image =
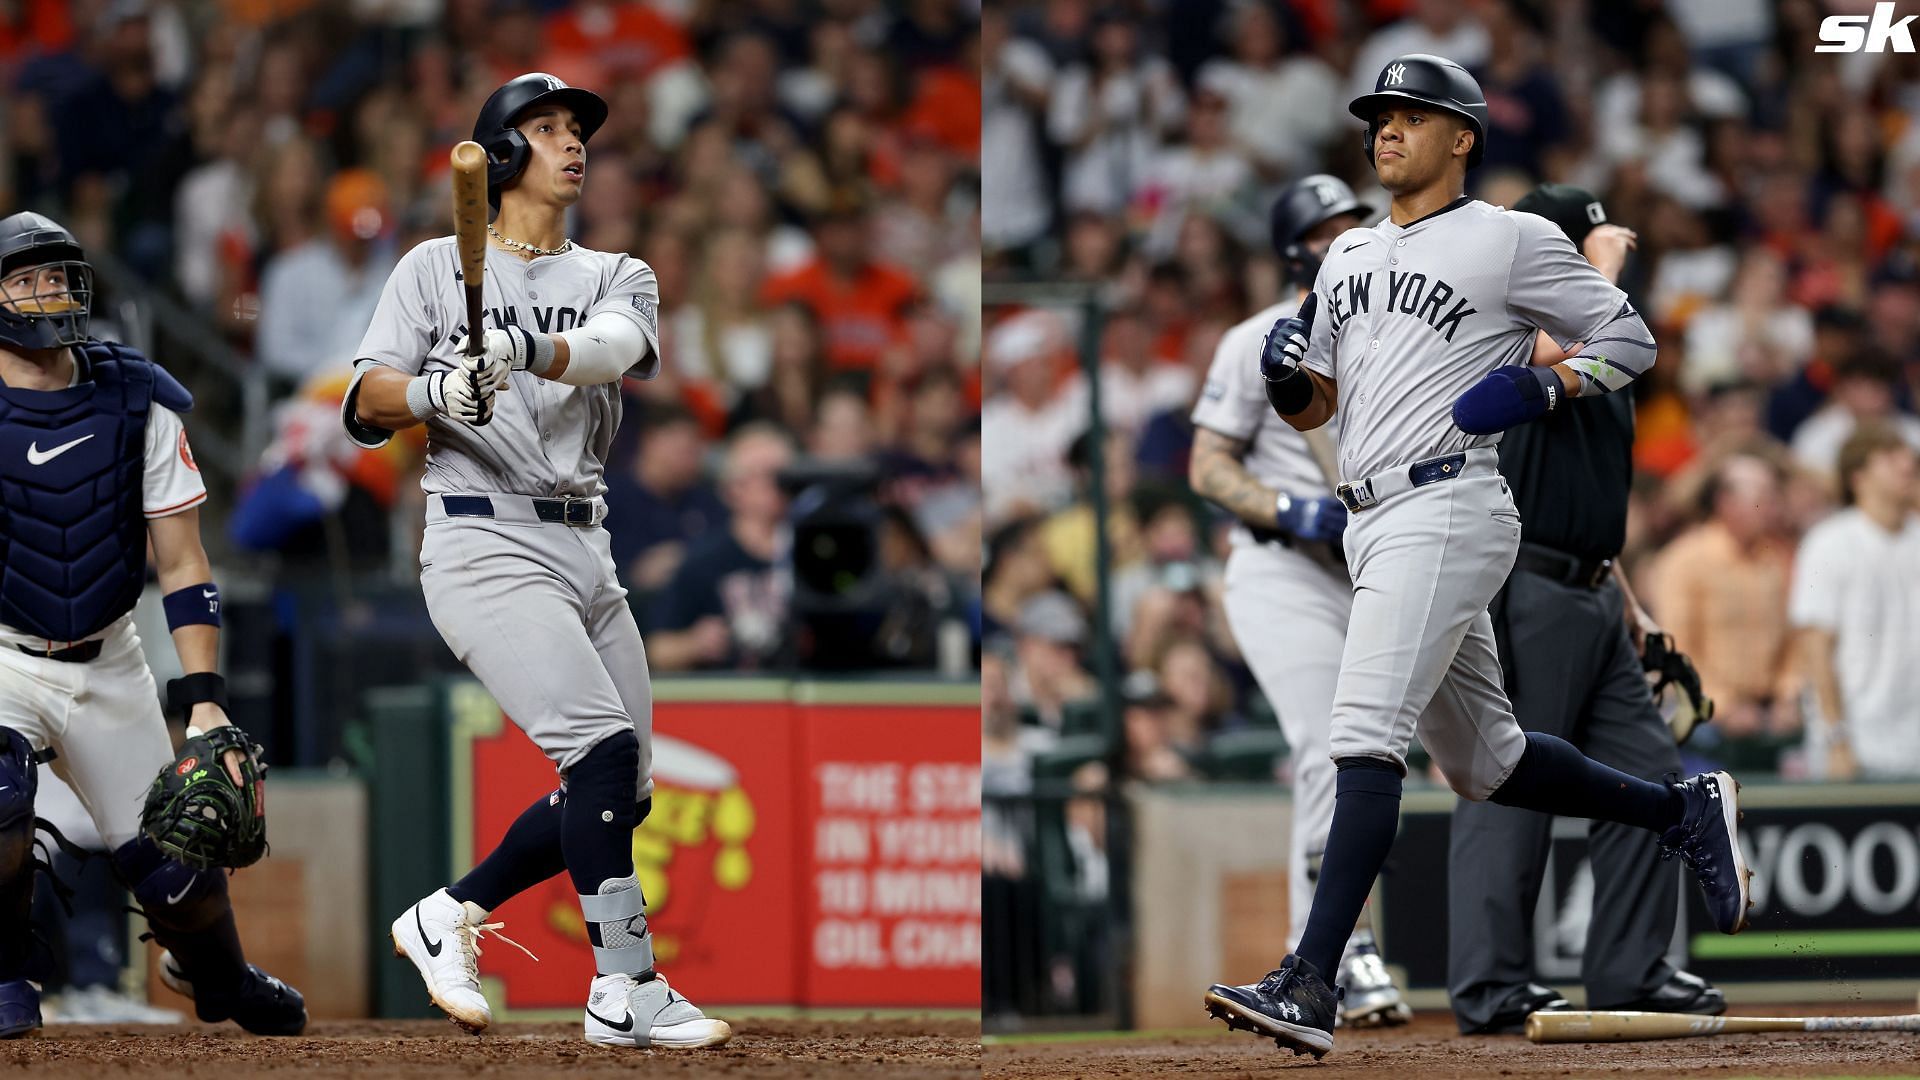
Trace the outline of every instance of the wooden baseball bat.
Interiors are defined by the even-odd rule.
[[[454,228],[465,297],[468,333],[465,352],[469,356],[479,356],[484,352],[483,305],[482,297],[489,211],[486,179],[487,163],[485,150],[475,141],[462,141],[451,150]],[[479,423],[484,424],[490,420],[490,411]]]
[[[1879,1031],[1920,1032],[1920,1014],[1876,1017],[1791,1017],[1697,1016],[1681,1014],[1623,1011],[1540,1011],[1527,1016],[1526,1035],[1534,1043],[1617,1042],[1699,1037],[1735,1033],[1766,1032],[1872,1032]]]

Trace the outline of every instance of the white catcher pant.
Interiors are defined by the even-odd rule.
[[[110,850],[139,836],[139,819],[146,791],[161,769],[172,761],[174,752],[161,709],[157,689],[130,617],[121,617],[102,637],[102,653],[90,663],[70,663],[22,654],[15,645],[39,641],[13,631],[0,632],[0,725],[20,731],[37,750],[51,746],[58,753],[50,768],[67,780]]]
[[[1454,790],[1467,799],[1483,800],[1502,783],[1520,758],[1526,743],[1504,691],[1488,607],[1514,565],[1522,526],[1505,481],[1488,465],[1471,465],[1460,478],[1413,489],[1353,515],[1343,541],[1354,580],[1352,613],[1332,712],[1331,757],[1368,757],[1389,761],[1405,772],[1405,754],[1415,733]]]
[[[1288,856],[1290,911],[1289,942],[1298,942],[1311,908],[1313,889],[1307,870],[1310,855],[1323,852],[1333,812],[1335,768],[1329,753],[1329,732],[1336,683],[1353,600],[1351,587],[1342,569],[1323,565],[1298,549],[1275,544],[1244,543],[1236,546],[1226,562],[1224,604],[1228,621],[1245,661],[1274,709],[1293,756],[1292,819]]]

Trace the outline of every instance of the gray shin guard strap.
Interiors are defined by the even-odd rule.
[[[644,899],[635,877],[605,881],[598,895],[578,895],[585,920],[598,928],[598,940],[594,947],[596,968],[603,973],[641,974],[652,970],[654,964],[651,938],[644,918]]]

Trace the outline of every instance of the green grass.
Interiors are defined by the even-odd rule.
[[[1802,956],[1852,957],[1920,954],[1920,930],[1858,929],[1850,930],[1747,932],[1735,937],[1716,934],[1697,934],[1692,940],[1693,956],[1705,959],[1742,959],[1775,956],[1786,953]]]

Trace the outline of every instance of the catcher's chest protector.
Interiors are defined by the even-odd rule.
[[[91,380],[55,392],[0,387],[0,623],[57,642],[78,640],[98,632],[132,609],[144,582],[146,542],[142,500],[146,427],[155,392],[154,368],[137,353],[94,342],[76,349]]]

